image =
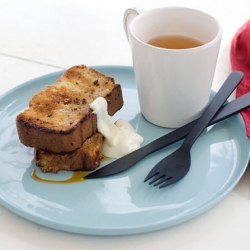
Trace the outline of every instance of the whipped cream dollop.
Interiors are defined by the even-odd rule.
[[[107,103],[106,99],[102,97],[97,97],[90,105],[90,107],[97,116],[97,125],[98,131],[102,133],[105,139],[103,144],[102,153],[104,156],[114,158],[119,158],[138,149],[143,141],[143,137],[136,133],[133,127],[128,122],[123,119],[120,119],[113,123],[110,116],[108,115],[107,108]]]

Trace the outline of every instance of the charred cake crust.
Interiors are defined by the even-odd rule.
[[[65,154],[59,154],[38,149],[34,149],[34,162],[40,167],[43,172],[52,172],[56,173],[61,170],[76,171],[91,171],[97,168],[100,164],[103,158],[101,152],[103,140],[102,134],[97,132],[91,137],[85,141],[81,147],[73,152]]]
[[[93,135],[97,130],[97,120],[96,116],[89,107],[90,103],[100,96],[104,97],[107,101],[108,105],[108,112],[111,116],[117,112],[123,105],[122,91],[120,85],[115,83],[114,79],[86,66],[80,65],[71,68],[65,71],[63,75],[59,78],[55,84],[48,86],[43,90],[33,96],[29,103],[29,108],[19,114],[16,118],[16,125],[20,141],[27,146],[47,151],[58,153],[67,153],[72,152],[81,147],[85,140]]]

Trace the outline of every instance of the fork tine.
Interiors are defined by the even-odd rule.
[[[156,184],[162,181],[160,180],[166,176],[164,175],[160,175],[162,174],[158,173],[154,176],[152,177],[156,177],[154,179],[149,182],[149,186],[150,185],[154,183],[157,183],[154,185],[158,185]]]
[[[154,186],[158,186],[161,188],[162,187],[164,187],[170,184],[167,184],[170,182],[167,182],[173,178],[170,176],[162,175],[158,182],[154,184]],[[162,183],[166,183],[162,185],[161,185]],[[160,184],[161,186],[159,186]]]
[[[170,180],[173,178],[171,177],[170,177],[161,183],[164,183],[158,187],[161,188],[163,188],[168,186],[175,182],[176,181]]]
[[[159,172],[154,170],[153,168],[148,174],[144,180],[144,182],[148,182],[147,181],[155,176],[158,176],[160,173]]]
[[[161,182],[164,183],[160,186],[159,187],[159,188],[163,188],[168,186],[174,183],[183,178],[184,177],[178,178],[176,178],[170,177],[166,179],[165,182]]]

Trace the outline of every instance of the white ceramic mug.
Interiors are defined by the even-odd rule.
[[[124,14],[124,27],[131,47],[135,77],[137,85],[141,112],[148,121],[159,126],[171,128],[177,128],[197,118],[205,108],[209,100],[222,34],[222,30],[218,21],[211,16],[201,11],[187,8],[177,7],[168,7],[149,10],[145,12],[141,7],[137,8],[127,9]],[[193,38],[200,41],[203,45],[194,48],[180,49],[168,49],[152,46],[147,43],[151,38],[168,35],[179,35]]]

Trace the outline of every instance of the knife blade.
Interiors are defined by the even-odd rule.
[[[188,133],[189,133],[196,122],[195,120],[155,140],[133,152],[126,155],[118,159],[95,171],[84,177],[86,179],[92,179],[105,177],[119,173],[125,171],[133,166],[143,158],[150,154],[170,145],[186,137]],[[249,107],[250,107],[250,93],[248,93],[224,105],[211,121],[208,126],[221,121]]]

